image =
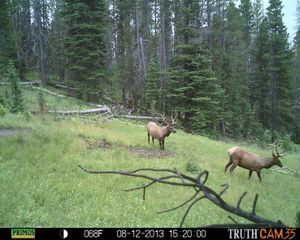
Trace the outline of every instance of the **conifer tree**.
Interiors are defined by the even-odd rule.
[[[295,104],[296,112],[297,115],[295,119],[296,120],[295,125],[295,134],[293,134],[293,140],[298,143],[300,143],[300,1],[298,0],[297,9],[297,30],[296,35],[294,39],[294,56],[295,82],[296,93]]]
[[[64,12],[66,28],[66,37],[65,41],[66,49],[66,55],[69,68],[71,72],[71,78],[75,80],[80,87],[81,91],[81,95],[90,98],[90,94],[96,90],[101,93],[106,82],[106,62],[107,52],[106,48],[107,44],[106,39],[106,29],[107,7],[104,0],[89,1],[81,0],[65,0]]]
[[[198,3],[191,1],[178,1],[175,5],[175,10],[181,6],[181,16],[175,22],[176,43],[175,56],[171,59],[170,78],[168,82],[167,98],[169,111],[180,112],[185,116],[182,122],[186,128],[199,133],[210,132],[216,130],[218,124],[220,111],[220,99],[221,89],[218,81],[212,69],[212,62],[209,56],[209,52],[202,47],[198,39],[197,27],[198,7]]]
[[[171,68],[168,92],[167,96],[169,101],[169,109],[172,109],[176,112],[184,113],[183,125],[187,128],[199,133],[210,132],[216,129],[219,120],[220,108],[220,99],[221,89],[217,79],[211,67],[211,61],[209,57],[208,52],[200,47],[199,44],[182,44],[177,47],[178,54],[171,59]]]
[[[11,19],[10,14],[10,4],[11,4],[9,0],[1,0],[0,3],[0,76],[5,72],[5,68],[9,62],[9,60],[11,60],[15,58],[15,46],[13,36],[13,31]]]
[[[249,92],[247,79],[245,59],[247,59],[247,51],[245,37],[245,27],[243,19],[238,8],[231,2],[227,7],[224,19],[219,18],[214,18],[213,27],[213,41],[217,41],[222,46],[212,50],[216,69],[221,79],[221,83],[224,93],[222,99],[222,118],[223,132],[227,132],[231,133],[236,137],[240,136],[241,132],[246,137],[252,130],[252,110],[249,101]]]
[[[271,103],[272,101],[271,109],[271,125],[273,140],[275,136],[275,131],[285,131],[289,132],[293,129],[294,117],[295,117],[293,107],[294,103],[293,86],[293,78],[291,69],[292,63],[292,55],[288,43],[288,36],[286,28],[283,23],[282,16],[282,4],[281,0],[269,0],[269,6],[267,9],[268,27],[270,47],[270,71],[269,71],[271,82]]]
[[[146,83],[145,92],[145,99],[146,107],[151,110],[151,114],[159,113],[161,109],[159,108],[161,107],[160,102],[161,102],[160,97],[160,90],[161,90],[159,85],[160,79],[160,74],[158,66],[157,68],[157,63],[151,61],[150,65]]]
[[[269,74],[270,68],[270,58],[271,58],[269,49],[270,49],[267,18],[264,18],[260,26],[255,38],[254,43],[254,47],[252,51],[253,59],[253,80],[250,85],[251,95],[251,101],[255,109],[254,114],[257,126],[261,125],[261,128],[267,129],[271,129],[270,119],[271,115],[271,93],[270,95],[271,83]]]
[[[9,63],[7,67],[6,77],[7,79],[10,83],[11,90],[10,95],[11,96],[10,103],[10,109],[12,113],[15,113],[22,112],[24,109],[23,97],[22,96],[20,84],[20,80],[13,62],[11,61],[9,61]]]
[[[116,50],[116,70],[118,74],[119,81],[119,85],[122,93],[122,98],[124,103],[126,102],[129,94],[131,94],[130,90],[130,86],[133,86],[132,82],[134,78],[135,73],[134,72],[134,61],[132,44],[132,40],[133,36],[131,27],[130,23],[132,18],[132,14],[131,10],[134,2],[130,0],[117,0],[115,4],[116,4],[116,13],[118,16],[116,26],[118,34],[117,33]]]

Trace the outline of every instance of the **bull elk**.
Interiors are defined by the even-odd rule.
[[[239,147],[233,147],[227,150],[229,157],[229,161],[225,167],[225,173],[230,165],[232,165],[230,168],[230,172],[234,172],[232,171],[238,166],[249,170],[249,175],[248,180],[251,176],[253,171],[255,171],[260,181],[262,180],[260,172],[264,168],[268,169],[269,168],[275,165],[281,167],[283,166],[280,160],[280,158],[284,159],[283,158],[285,154],[281,153],[278,152],[278,149],[279,141],[277,141],[272,144],[272,157],[268,158],[264,158],[257,155],[253,153],[248,152]],[[274,148],[275,150],[277,152],[274,152]]]
[[[175,124],[176,124],[175,120],[171,117],[171,122],[167,121],[166,120],[164,116],[165,115],[162,115],[162,119],[164,124],[166,124],[167,125],[162,127],[158,126],[155,122],[149,122],[146,127],[147,128],[148,140],[149,145],[150,143],[150,136],[151,134],[153,146],[154,144],[154,139],[157,139],[159,143],[161,151],[162,150],[164,150],[164,141],[165,137],[167,137],[172,133],[176,133]]]

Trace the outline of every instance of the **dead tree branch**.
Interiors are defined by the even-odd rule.
[[[102,171],[90,170],[86,169],[79,165],[77,166],[85,172],[93,174],[115,174],[141,178],[145,179],[150,180],[150,183],[145,184],[141,186],[134,188],[128,189],[125,191],[133,191],[143,189],[143,199],[145,199],[145,193],[147,188],[151,186],[155,183],[167,184],[168,185],[186,187],[190,187],[195,190],[195,194],[191,197],[181,204],[173,208],[159,212],[160,213],[164,213],[172,211],[180,208],[190,203],[180,223],[180,227],[182,227],[186,217],[194,205],[202,199],[206,199],[228,212],[244,218],[256,224],[272,227],[286,227],[280,220],[276,222],[257,215],[255,211],[257,202],[258,194],[256,194],[252,207],[252,210],[248,212],[244,210],[240,207],[241,203],[247,192],[243,193],[238,200],[236,207],[230,204],[223,200],[221,196],[230,186],[227,184],[222,185],[223,188],[219,194],[212,189],[205,185],[209,175],[209,171],[204,171],[195,178],[181,173],[176,170],[168,169],[161,169],[143,168],[131,171]],[[151,173],[155,173],[168,174],[165,176],[159,177],[151,176]]]

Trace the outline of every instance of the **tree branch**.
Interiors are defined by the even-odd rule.
[[[183,174],[176,170],[168,169],[160,169],[144,168],[138,169],[131,171],[100,171],[90,170],[86,169],[79,165],[77,166],[85,172],[92,174],[112,174],[123,175],[133,177],[143,178],[152,181],[149,183],[143,185],[139,187],[128,189],[125,191],[132,191],[136,190],[143,189],[143,197],[145,200],[145,192],[146,188],[156,183],[166,184],[176,186],[187,187],[191,187],[195,189],[196,193],[186,201],[176,207],[161,212],[159,213],[169,212],[178,209],[183,206],[195,199],[188,207],[181,221],[180,228],[182,226],[189,212],[193,206],[195,204],[202,199],[206,198],[217,206],[225,210],[226,211],[246,219],[257,224],[272,227],[286,227],[283,223],[279,221],[276,222],[257,215],[255,211],[258,197],[258,194],[256,194],[251,211],[246,211],[240,208],[240,205],[247,192],[243,193],[239,199],[236,207],[231,205],[223,200],[221,196],[229,187],[228,183],[222,185],[223,188],[219,194],[212,189],[205,185],[209,175],[209,172],[206,170],[199,174],[196,178]],[[168,174],[167,176],[157,177],[150,176],[149,174],[142,174],[143,172],[154,173],[161,173]],[[200,193],[203,193],[203,196],[199,196]],[[182,181],[177,181],[180,179]]]

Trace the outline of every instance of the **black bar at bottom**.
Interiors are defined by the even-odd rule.
[[[99,239],[110,240],[157,239],[188,239],[219,240],[226,239],[257,239],[264,240],[268,239],[273,240],[281,239],[294,240],[300,240],[300,228],[179,228],[181,229],[173,228],[0,228],[0,240],[21,239],[52,240],[58,239],[74,240]]]

